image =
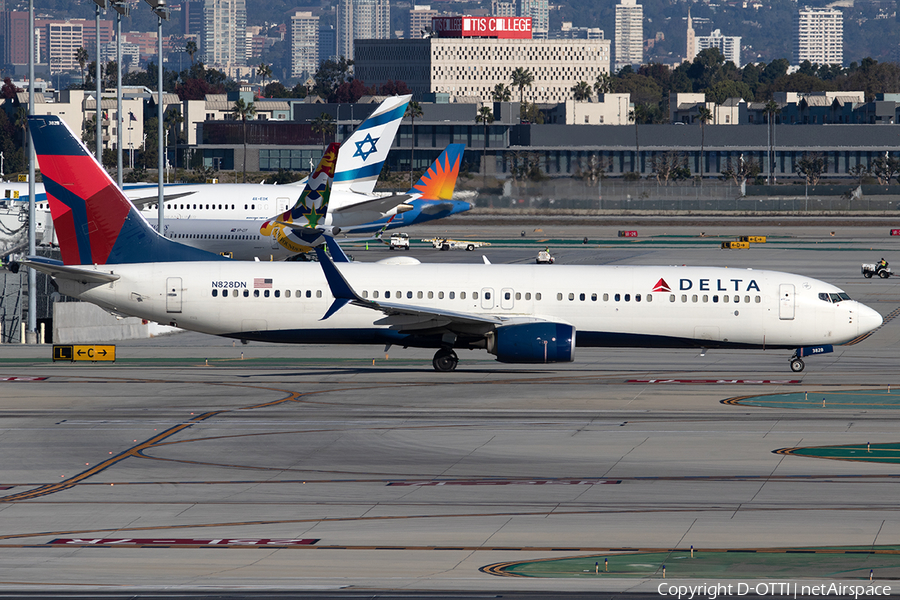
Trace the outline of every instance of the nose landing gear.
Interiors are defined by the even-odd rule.
[[[790,367],[793,372],[800,372],[804,370],[805,365],[803,361],[795,356],[791,358],[790,363]]]
[[[453,371],[456,369],[459,359],[455,352],[449,348],[441,348],[435,353],[433,360],[433,367],[435,371],[442,372],[448,372]]]
[[[798,348],[790,358],[790,367],[793,372],[802,372],[805,366],[805,365],[801,357],[834,352],[833,345],[821,345],[823,346],[804,347]]]

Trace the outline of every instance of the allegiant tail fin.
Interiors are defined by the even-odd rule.
[[[49,115],[29,116],[29,126],[64,264],[75,265],[216,260],[227,260],[222,256],[182,245],[158,234],[137,210],[95,158],[59,117]]]
[[[451,200],[458,176],[462,158],[465,148],[465,144],[450,144],[430,166],[408,193],[413,194],[419,194],[421,199],[428,200]]]

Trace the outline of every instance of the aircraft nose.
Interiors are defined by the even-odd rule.
[[[859,303],[859,311],[858,326],[860,335],[868,333],[880,327],[883,323],[883,318],[880,313],[865,305]]]

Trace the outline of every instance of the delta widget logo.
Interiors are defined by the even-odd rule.
[[[670,288],[663,278],[660,278],[651,291],[656,292],[671,292]]]

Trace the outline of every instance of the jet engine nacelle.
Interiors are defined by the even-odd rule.
[[[566,324],[545,322],[501,326],[487,335],[487,351],[497,356],[497,361],[512,363],[536,363],[569,362],[574,361],[575,339],[575,327]]]

